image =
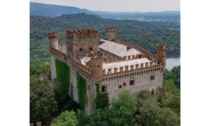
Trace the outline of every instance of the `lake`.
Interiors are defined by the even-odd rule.
[[[166,61],[166,69],[170,70],[175,66],[179,66],[180,64],[180,57],[174,57],[172,58],[167,58]]]

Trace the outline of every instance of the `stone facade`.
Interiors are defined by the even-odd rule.
[[[99,39],[98,31],[93,29],[77,30],[66,30],[67,40],[66,45],[62,45],[62,46],[58,44],[58,33],[56,32],[49,33],[48,36],[50,42],[51,62],[51,79],[54,80],[56,79],[56,70],[55,59],[65,63],[70,66],[70,71],[69,94],[73,99],[73,100],[77,102],[81,101],[81,96],[84,101],[85,105],[85,110],[88,115],[92,114],[97,106],[96,101],[98,93],[102,94],[107,94],[108,100],[110,103],[112,99],[118,96],[119,92],[126,90],[130,92],[134,99],[136,98],[140,91],[147,90],[154,94],[158,87],[162,87],[163,81],[163,70],[166,64],[166,45],[157,45],[157,55],[152,54],[146,50],[139,46],[129,44],[131,43],[124,42],[116,38],[115,34],[116,30],[114,27],[106,28],[106,39]],[[82,82],[78,82],[78,75],[86,80],[84,89],[86,89],[85,94],[79,94],[78,84]],[[98,90],[97,88],[97,84],[99,85]]]

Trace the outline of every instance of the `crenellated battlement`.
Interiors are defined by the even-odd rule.
[[[59,37],[59,36],[58,32],[51,32],[49,33],[48,34],[48,39],[54,39]]]
[[[66,33],[68,37],[79,37],[83,38],[88,37],[94,37],[98,36],[98,31],[94,29],[83,29],[81,30],[67,30]]]
[[[78,61],[73,59],[71,60],[73,61],[71,61],[73,65],[77,67],[81,70],[85,72],[86,74],[90,75],[90,70],[89,66],[84,65]]]
[[[107,68],[102,71],[104,71],[104,75],[109,75],[117,73],[132,71],[139,70],[147,68],[151,68],[156,67],[159,65],[155,62],[146,62],[144,63],[138,63],[130,65],[126,65],[126,64],[123,66],[118,66],[110,68]]]
[[[106,30],[106,32],[116,32],[116,28],[114,27],[107,27]]]

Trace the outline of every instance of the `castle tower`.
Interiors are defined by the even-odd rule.
[[[52,32],[48,33],[48,38],[50,43],[50,47],[56,49],[58,49],[58,40],[59,36],[58,32]]]
[[[104,74],[102,68],[103,59],[102,54],[101,52],[95,52],[92,56],[91,60],[88,62],[88,66],[90,66],[91,70],[90,72],[92,77],[97,78],[99,78],[103,76]]]
[[[158,64],[162,65],[166,65],[166,45],[157,45],[156,50],[157,48],[157,55],[156,60],[158,63]]]
[[[116,31],[116,28],[114,27],[107,27],[106,30],[106,39],[111,41],[115,41],[116,36],[115,38]]]
[[[98,47],[99,42],[98,31],[94,29],[85,29],[81,30],[68,30],[66,31],[67,37],[67,55],[72,58],[76,59],[80,59],[86,55],[89,55],[92,51],[96,51]]]

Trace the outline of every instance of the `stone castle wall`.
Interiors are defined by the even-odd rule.
[[[163,81],[163,69],[161,68],[157,68],[157,69],[141,71],[129,74],[125,74],[117,77],[113,77],[103,80],[100,85],[100,91],[102,91],[102,86],[108,85],[107,86],[107,90],[109,98],[110,103],[112,99],[118,96],[118,95],[121,91],[126,90],[132,95],[135,100],[140,92],[140,91],[147,90],[151,92],[153,90],[155,91],[158,87],[162,87]],[[131,85],[130,82],[133,78],[135,84]],[[154,76],[154,80],[152,77],[150,76]]]
[[[52,80],[56,79],[57,75],[56,76],[56,71],[55,58],[52,54],[51,57],[51,80]]]

